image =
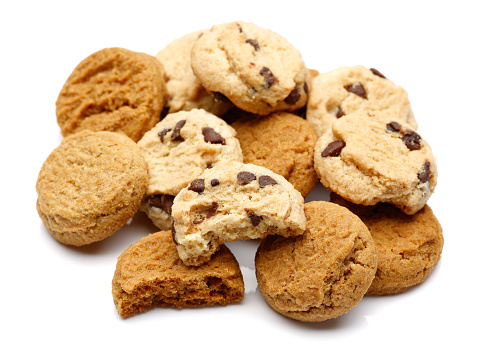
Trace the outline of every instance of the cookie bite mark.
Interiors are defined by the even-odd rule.
[[[251,209],[245,208],[245,210],[251,222],[254,227],[258,226],[259,224],[263,219],[263,217],[261,216],[259,216],[253,211]]]
[[[365,99],[367,99],[367,95],[366,91],[364,87],[361,83],[358,82],[351,85],[348,85],[344,87],[348,92],[353,93]]]
[[[266,67],[264,67],[259,71],[260,75],[264,77],[265,83],[264,87],[267,89],[269,89],[274,83],[278,82],[278,80],[274,75],[270,69]]]
[[[186,120],[180,120],[176,125],[171,136],[171,140],[177,140],[182,141],[185,140],[181,137],[180,132],[181,130],[184,126],[186,122]]]
[[[202,133],[204,137],[204,140],[208,143],[225,145],[226,143],[224,138],[212,128],[208,127],[204,127],[202,130]]]
[[[321,156],[325,158],[326,157],[336,157],[340,155],[341,151],[345,146],[346,144],[344,141],[340,140],[336,140],[327,145],[327,147],[321,152]]]
[[[198,193],[199,194],[203,194],[203,193],[205,189],[205,184],[204,179],[197,179],[193,180],[188,188],[188,190],[191,190]]]
[[[238,182],[240,185],[244,185],[248,184],[256,179],[256,177],[253,173],[245,171],[242,171],[237,174],[237,178]]]

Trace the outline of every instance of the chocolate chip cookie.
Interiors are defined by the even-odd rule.
[[[257,114],[266,115],[274,111],[299,109],[305,105],[308,97],[310,74],[306,67],[299,51],[281,36],[270,30],[262,28],[254,24],[240,21],[214,25],[210,30],[204,32],[192,47],[191,56],[191,67],[203,86],[220,100],[226,102],[231,102],[238,107],[246,111]]]

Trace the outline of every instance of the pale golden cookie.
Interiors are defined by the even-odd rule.
[[[435,159],[428,143],[410,127],[380,112],[358,111],[333,121],[331,129],[319,138],[315,150],[314,166],[321,182],[328,189],[356,204],[371,205],[381,202],[394,204],[405,213],[410,215],[415,213],[423,207],[432,194],[437,183],[437,168]]]
[[[203,31],[199,30],[185,35],[179,38],[174,40],[156,54],[156,58],[160,61],[164,68],[166,76],[166,85],[168,96],[168,100],[165,106],[167,112],[162,113],[174,113],[183,110],[189,110],[199,108],[219,116],[232,107],[232,104],[219,101],[203,87],[198,79],[194,74],[190,65],[191,51],[192,46],[198,38],[202,35]]]
[[[376,244],[378,260],[377,274],[366,294],[373,295],[385,295],[402,293],[411,287],[422,283],[432,272],[440,259],[444,242],[442,229],[439,222],[427,204],[419,211],[411,216],[405,214],[392,205],[381,203],[374,206],[366,206],[356,205],[331,192],[331,201],[346,207],[359,216],[368,228]]]
[[[105,48],[88,56],[75,68],[63,86],[56,103],[56,109],[57,121],[64,136],[86,129],[94,131],[107,131],[120,132],[137,141],[151,128],[159,121],[161,112],[167,97],[163,65],[155,58],[147,54],[136,52],[121,48]]]
[[[133,216],[137,210],[147,186],[147,165],[136,143],[123,134],[110,132],[95,132],[84,130],[65,138],[60,145],[46,159],[40,171],[36,185],[37,195],[37,210],[44,224],[53,237],[63,244],[81,246],[102,240],[115,232]]]
[[[200,267],[186,266],[179,259],[170,231],[161,231],[145,237],[129,247],[119,256],[112,282],[112,292],[115,305],[120,316],[124,318],[158,307],[171,307],[175,308],[192,307],[199,307],[216,304],[225,305],[242,300],[244,296],[244,284],[239,265],[234,256],[224,244],[209,262]]]
[[[289,238],[270,236],[261,242],[256,254],[255,263],[257,280],[261,294],[272,309],[286,317],[305,322],[318,322],[338,317],[346,313],[361,300],[372,282],[376,271],[377,261],[374,242],[367,228],[357,216],[345,208],[329,202],[313,201],[305,204],[305,213],[307,220],[307,228],[303,235]]]
[[[281,176],[263,167],[233,161],[222,162],[210,169],[206,169],[202,174],[176,196],[172,208],[172,215],[174,222],[172,227],[174,240],[177,244],[179,256],[187,265],[198,265],[207,261],[217,250],[221,244],[232,241],[263,238],[270,234],[278,234],[286,236],[302,234],[305,229],[305,219],[303,207],[304,201],[299,192],[286,180]]]
[[[194,45],[191,52],[191,67],[203,86],[217,98],[232,102],[236,106],[248,112],[265,115],[274,111],[285,110],[291,111],[303,107],[306,103],[309,90],[310,74],[303,61],[300,52],[281,36],[270,30],[262,28],[254,24],[241,21],[214,25],[210,30],[204,32]]]
[[[417,129],[417,124],[410,106],[407,92],[401,87],[396,85],[375,69],[370,69],[357,65],[358,66],[343,67],[324,73],[319,74],[313,78],[307,108],[306,118],[314,127],[319,136],[323,134],[329,130],[333,120],[360,110],[382,111],[388,116],[396,120],[407,124],[414,129]]]
[[[248,118],[235,122],[231,125],[237,132],[236,136],[239,140],[243,154],[244,163],[250,163],[265,167],[282,176],[292,184],[301,194],[305,198],[314,187],[318,180],[313,164],[314,158],[314,148],[317,141],[317,137],[311,124],[294,114],[283,112],[277,112],[264,117]]]

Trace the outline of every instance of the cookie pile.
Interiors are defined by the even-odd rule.
[[[187,34],[160,50],[155,57],[120,48],[105,48],[82,60],[66,81],[57,99],[57,121],[65,138],[42,165],[37,181],[37,211],[52,237],[67,245],[82,246],[105,239],[123,226],[138,211],[144,212],[159,231],[135,242],[119,256],[112,283],[113,300],[120,316],[125,318],[156,307],[195,307],[236,302],[244,298],[244,284],[239,264],[225,243],[235,240],[258,239],[255,261],[258,288],[271,308],[284,316],[306,322],[318,322],[344,315],[367,294],[384,295],[400,293],[424,281],[439,261],[443,245],[442,228],[427,203],[437,183],[437,166],[429,144],[421,137],[406,92],[376,69],[359,66],[342,67],[324,74],[306,67],[299,51],[282,36],[254,24],[238,21]],[[319,181],[330,191],[330,201],[304,201]]]

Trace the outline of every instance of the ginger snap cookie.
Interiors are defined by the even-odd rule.
[[[302,234],[305,230],[304,201],[299,192],[283,177],[263,167],[233,161],[222,162],[210,169],[206,169],[202,174],[176,196],[172,207],[173,227],[173,237],[177,245],[179,256],[187,265],[199,265],[207,261],[223,243],[231,241],[263,238],[270,234],[277,234],[287,236]]]
[[[190,63],[190,55],[192,46],[198,38],[202,35],[203,31],[199,30],[185,35],[179,38],[174,40],[156,54],[156,58],[160,61],[164,68],[166,76],[166,85],[168,96],[168,100],[166,104],[163,113],[174,113],[183,110],[189,110],[199,108],[219,116],[223,114],[232,107],[232,104],[219,101],[202,86],[199,80],[193,73]]]
[[[331,129],[318,140],[315,150],[314,166],[321,182],[327,189],[356,204],[371,205],[381,202],[394,204],[406,214],[412,215],[422,208],[430,197],[437,183],[437,165],[429,144],[415,131],[405,123],[401,123],[381,112],[359,111],[342,117],[333,121]]]
[[[307,105],[306,119],[312,123],[319,136],[329,130],[333,120],[360,110],[382,111],[388,116],[415,129],[418,127],[411,108],[407,92],[401,87],[396,85],[379,71],[373,68],[369,69],[360,65],[355,66],[343,67],[314,76]]]
[[[413,215],[406,215],[394,206],[389,204],[381,203],[374,206],[365,206],[357,205],[347,201],[332,192],[329,200],[347,208],[360,217],[368,228],[375,242],[378,260],[377,272],[373,281],[367,292],[368,295],[386,295],[402,293],[411,287],[422,283],[432,272],[440,259],[444,243],[442,227],[429,206],[425,205],[422,209]]]
[[[170,307],[174,308],[195,307],[218,304],[224,306],[228,304],[240,301],[244,298],[244,283],[238,262],[228,248],[223,244],[209,262],[199,267],[184,265],[180,260],[170,231],[161,231],[145,237],[129,247],[119,256],[112,282],[112,291],[114,303],[120,316],[125,318],[159,307]]]
[[[280,35],[270,30],[262,28],[252,23],[238,21],[213,26],[210,30],[205,31],[192,47],[191,54],[191,67],[203,86],[218,99],[229,102],[246,111],[257,114],[266,115],[274,111],[285,110],[291,111],[303,107],[306,103],[308,97],[310,74],[306,67],[299,51]]]
[[[170,213],[172,200],[171,196],[175,196],[185,187],[200,175],[206,168],[215,166],[218,162],[233,160],[242,162],[242,153],[239,141],[235,137],[236,131],[221,119],[202,109],[194,109],[170,114],[144,135],[138,144],[148,165],[148,175],[149,181],[145,200],[141,207],[159,228],[163,230],[170,230],[171,222]]]
[[[106,48],[92,54],[83,60],[72,72],[65,83],[56,101],[56,109],[57,121],[63,136],[75,133],[84,129],[95,131],[107,131],[120,132],[137,141],[160,120],[160,115],[167,98],[164,70],[160,62],[153,56],[121,48]]]
[[[97,132],[84,130],[65,138],[60,145],[46,159],[39,173],[36,185],[37,197],[37,210],[44,224],[52,236],[60,242],[68,245],[81,246],[100,241],[114,233],[126,223],[137,211],[148,183],[147,165],[136,143],[123,134],[103,131]]]
[[[289,318],[305,322],[319,322],[338,317],[346,313],[361,300],[372,282],[377,268],[377,259],[374,242],[367,228],[361,220],[346,208],[329,202],[319,201],[311,201],[304,206],[307,225],[305,233],[297,237],[270,236],[262,241],[256,253],[255,260],[256,274],[259,290],[270,307],[277,312]]]
[[[264,116],[240,120],[233,123],[232,127],[236,130],[243,154],[244,163],[250,163],[265,167],[282,176],[292,184],[301,194],[305,198],[315,186],[318,180],[314,167],[314,148],[317,141],[317,136],[311,124],[297,115],[285,112],[279,112]]]

